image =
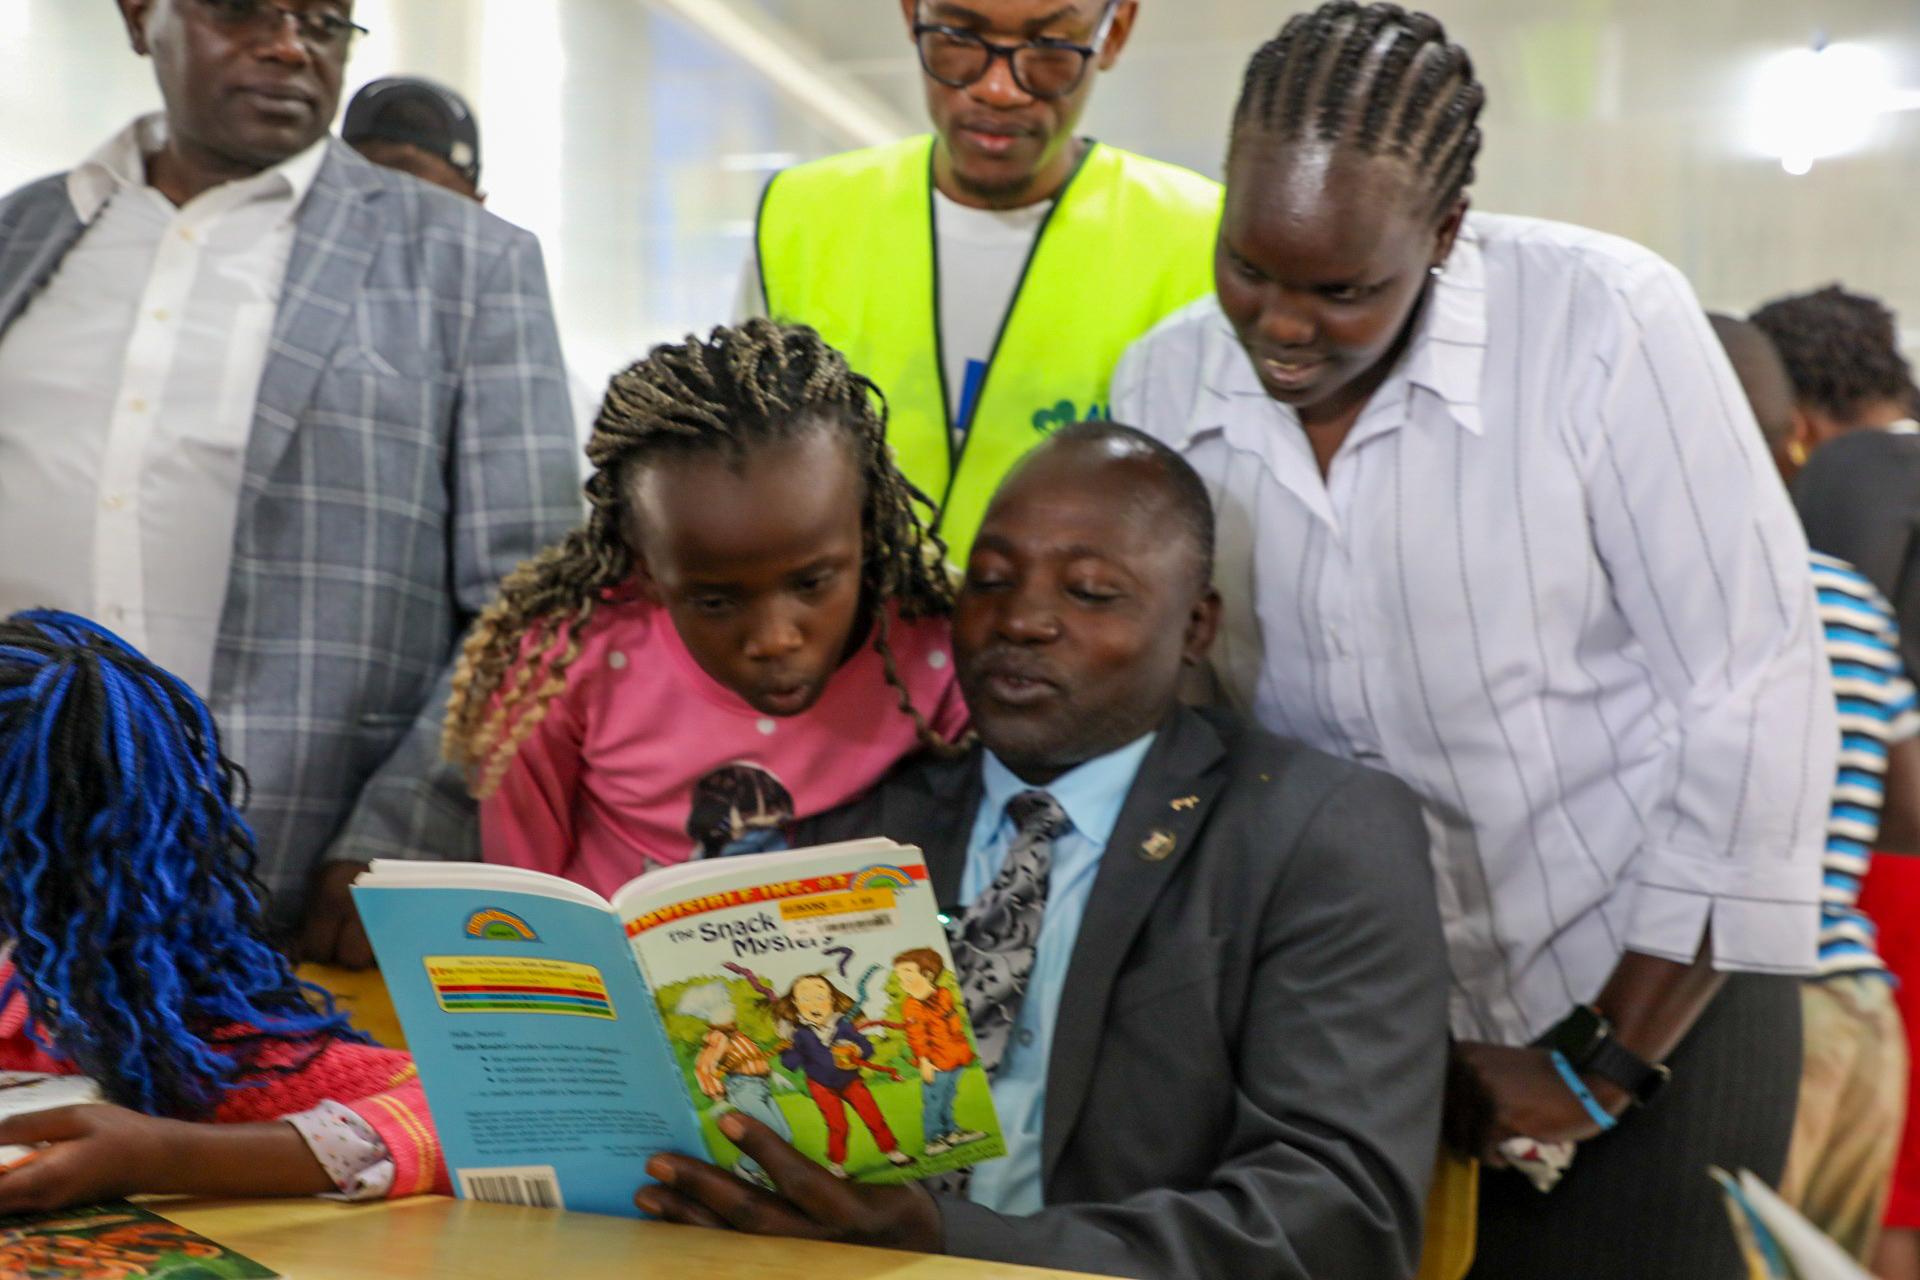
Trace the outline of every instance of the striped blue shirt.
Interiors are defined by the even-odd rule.
[[[1886,971],[1875,945],[1875,926],[1857,907],[1862,881],[1879,831],[1888,747],[1920,731],[1920,706],[1899,654],[1897,627],[1891,609],[1874,585],[1845,561],[1816,552],[1810,557],[1839,715],[1841,750],[1826,836],[1819,958],[1819,976]]]

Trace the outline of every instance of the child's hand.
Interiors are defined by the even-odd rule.
[[[935,1081],[936,1069],[930,1058],[921,1058],[919,1065],[920,1076],[925,1084],[930,1085]]]
[[[44,1211],[143,1193],[230,1196],[316,1195],[336,1188],[295,1127],[283,1122],[256,1124],[204,1124],[153,1117],[108,1104],[88,1104],[17,1116],[0,1121],[0,1144],[47,1145],[24,1163],[0,1175],[0,1214]]]
[[[375,959],[350,891],[352,881],[369,868],[366,862],[331,862],[322,865],[313,878],[299,943],[299,958],[307,962],[336,965],[352,970],[364,970],[374,967]]]
[[[0,1176],[0,1214],[46,1211],[159,1189],[170,1131],[195,1127],[106,1104],[86,1104],[12,1117],[0,1122],[0,1144],[49,1145]]]

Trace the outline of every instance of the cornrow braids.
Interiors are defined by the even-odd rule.
[[[923,743],[937,752],[951,750],[912,701],[889,644],[889,605],[908,620],[950,614],[954,595],[943,544],[919,515],[930,503],[899,473],[886,442],[886,405],[882,393],[812,329],[758,319],[655,349],[612,379],[586,450],[594,470],[585,487],[591,511],[584,525],[512,573],[468,636],[455,677],[442,741],[446,758],[467,770],[473,794],[483,798],[496,790],[514,756],[561,692],[597,603],[631,580],[638,565],[625,533],[633,525],[627,499],[635,472],[663,460],[718,453],[732,458],[824,426],[844,434],[861,473],[863,492],[862,596],[874,619],[873,643],[902,710],[912,718]]]
[[[1909,412],[1920,413],[1920,392],[1916,392],[1912,369],[1900,351],[1897,318],[1880,300],[1833,285],[1807,293],[1774,299],[1756,310],[1749,319],[1771,338],[1785,364],[1797,398],[1844,422],[1873,400],[1887,399],[1911,406]]]
[[[1477,122],[1486,97],[1465,50],[1448,42],[1443,25],[1431,16],[1388,3],[1357,4],[1350,0],[1331,0],[1310,12],[1295,15],[1249,62],[1234,115],[1234,136],[1254,127],[1281,139],[1325,142],[1356,149],[1365,156],[1386,155],[1403,158],[1428,186],[1430,213],[1449,209],[1472,183],[1481,137]]]
[[[69,614],[34,610],[0,621],[0,931],[13,942],[14,973],[0,992],[0,1002],[25,995],[37,1042],[97,1079],[113,1101],[152,1114],[195,1119],[209,1114],[229,1092],[300,1070],[334,1039],[362,1041],[319,989],[295,980],[286,958],[267,943],[253,834],[238,811],[247,789],[244,773],[224,756],[209,711],[187,686],[99,626]],[[274,1048],[270,1066],[256,1059]],[[278,1049],[296,1046],[291,1062]]]

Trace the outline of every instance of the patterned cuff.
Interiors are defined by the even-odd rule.
[[[395,1166],[389,1151],[372,1126],[345,1105],[327,1099],[308,1111],[284,1117],[300,1134],[319,1163],[340,1190],[324,1198],[360,1201],[384,1198],[390,1192],[395,1176]]]

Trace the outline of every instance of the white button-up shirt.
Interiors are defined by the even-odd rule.
[[[86,231],[0,341],[0,598],[0,614],[37,605],[82,612],[111,627],[204,694],[208,691],[252,417],[280,291],[294,241],[296,213],[324,158],[324,142],[257,176],[216,186],[178,209],[146,182],[144,158],[164,143],[164,120],[153,115],[124,129],[68,175],[68,194]]]
[[[1172,316],[1131,350],[1115,375],[1113,414],[1182,449],[1217,502],[1220,585],[1228,611],[1214,666],[1228,697],[1270,729],[1399,775],[1425,801],[1453,970],[1453,1026],[1458,1036],[1522,1043],[1596,995],[1625,949],[1690,962],[1710,925],[1713,960],[1722,969],[1799,974],[1814,964],[1823,812],[1834,773],[1837,730],[1802,534],[1740,390],[1685,280],[1644,248],[1579,227],[1474,214],[1429,297],[1406,355],[1354,424],[1323,480],[1294,411],[1269,398],[1213,298]]]

